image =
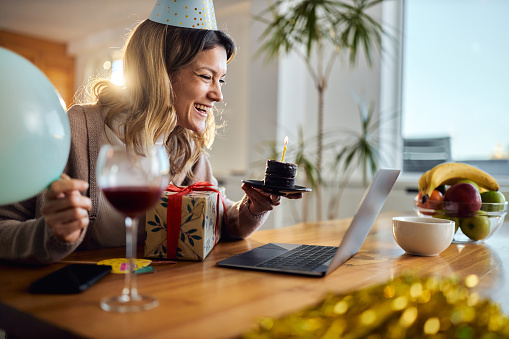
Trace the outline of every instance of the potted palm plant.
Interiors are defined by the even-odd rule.
[[[374,52],[380,52],[381,48],[383,30],[381,24],[374,18],[368,14],[368,10],[384,0],[352,0],[348,1],[336,0],[275,0],[266,9],[254,18],[267,25],[260,38],[262,42],[258,54],[264,54],[267,60],[276,58],[282,53],[296,53],[304,61],[313,80],[318,94],[317,113],[316,155],[315,166],[317,172],[321,173],[323,160],[324,134],[324,99],[333,65],[343,53],[349,53],[350,65],[355,65],[358,58],[359,50],[364,50],[368,65],[372,65]],[[317,184],[315,190],[317,205],[317,219],[322,219],[321,185]]]
[[[374,175],[378,169],[379,163],[383,160],[390,163],[391,161],[385,157],[380,151],[380,143],[378,131],[382,123],[379,118],[375,115],[375,105],[372,101],[368,103],[366,99],[362,98],[358,101],[358,111],[361,125],[359,130],[349,129],[343,129],[339,133],[342,137],[340,142],[336,139],[331,142],[334,148],[334,156],[330,164],[333,180],[331,197],[328,208],[328,219],[336,219],[339,205],[343,193],[354,172],[359,168],[362,173],[362,183],[365,188],[368,184],[368,177]],[[398,116],[396,112],[386,115],[386,122]],[[337,182],[337,187],[333,184]]]

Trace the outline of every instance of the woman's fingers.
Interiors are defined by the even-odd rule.
[[[88,212],[91,208],[91,201],[87,196],[82,196],[80,192],[88,188],[88,183],[81,180],[71,179],[66,175],[62,175],[60,180],[55,181],[51,184],[47,194],[47,201],[42,210],[46,224],[52,231],[55,237],[63,241],[72,242],[76,241],[79,237],[83,229],[87,227],[89,223]]]
[[[48,199],[46,204],[42,210],[43,214],[54,214],[66,210],[76,208],[80,208],[89,211],[91,208],[91,202],[89,198],[81,195],[78,191],[72,191],[60,198]]]
[[[293,194],[289,194],[285,196],[285,198],[292,199],[301,199],[302,197],[302,193],[291,193]]]
[[[84,208],[74,206],[64,209],[57,208],[57,210],[48,212],[43,211],[47,227],[51,229],[55,237],[63,241],[70,242],[76,241],[79,237],[83,229],[87,227],[89,223],[89,217],[88,212],[90,207]],[[89,198],[83,197],[85,200]],[[61,200],[67,199],[65,198]]]
[[[88,189],[89,184],[85,181],[75,179],[71,179],[67,178],[59,180],[54,181],[50,186],[49,190],[47,194],[47,199],[61,198],[63,194],[73,191],[83,191]]]
[[[266,211],[273,210],[274,206],[278,206],[280,203],[280,196],[275,195],[264,192],[247,184],[244,183],[241,187],[244,191],[251,201],[250,211],[254,214],[260,214]]]

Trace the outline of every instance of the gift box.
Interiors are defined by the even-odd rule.
[[[145,228],[146,234],[144,254],[146,258],[171,259],[176,259],[202,261],[208,255],[220,238],[223,219],[227,222],[225,213],[224,194],[224,188],[217,188],[206,182],[201,182],[185,187],[178,187],[171,185],[162,193],[159,203],[147,212]]]

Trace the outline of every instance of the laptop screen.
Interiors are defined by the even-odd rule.
[[[380,169],[376,174],[366,192],[362,198],[358,208],[352,221],[342,240],[338,250],[331,263],[327,271],[327,275],[359,251],[370,230],[382,208],[401,170],[393,169]]]

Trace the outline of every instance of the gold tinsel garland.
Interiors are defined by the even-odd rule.
[[[498,304],[482,298],[470,289],[478,284],[478,276],[470,275],[462,281],[456,276],[441,278],[432,276],[421,278],[406,274],[387,283],[341,295],[329,294],[316,306],[279,318],[264,318],[259,321],[258,328],[245,334],[245,339],[264,338],[365,338],[369,339],[394,338],[457,338],[468,339],[509,338],[509,319],[501,310]]]

